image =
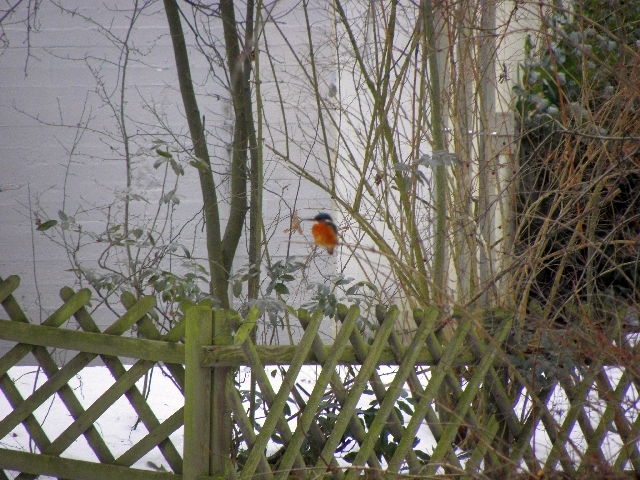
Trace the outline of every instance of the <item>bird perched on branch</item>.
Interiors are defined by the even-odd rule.
[[[314,238],[315,243],[319,246],[325,248],[330,255],[333,254],[334,249],[338,242],[338,235],[337,237],[338,230],[331,216],[328,213],[322,212],[312,218],[307,219],[303,219],[307,221],[313,221],[317,222],[313,226],[311,232]]]

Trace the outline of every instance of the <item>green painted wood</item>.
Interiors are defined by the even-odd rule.
[[[495,415],[491,415],[485,427],[479,431],[480,435],[476,447],[467,461],[465,465],[465,470],[469,475],[469,477],[462,477],[461,480],[473,480],[478,478],[477,472],[481,471],[480,465],[483,458],[486,454],[494,438],[498,432],[500,424],[497,420]]]
[[[0,339],[18,342],[26,347],[26,353],[31,350],[31,345],[47,346],[62,349],[80,351],[85,353],[127,357],[153,361],[161,361],[169,363],[182,363],[184,359],[184,346],[175,343],[117,336],[104,333],[91,333],[37,325],[26,324],[0,319]]]
[[[246,443],[249,450],[253,449],[256,437],[253,425],[245,411],[242,400],[234,384],[233,379],[229,376],[227,378],[228,386],[227,390],[228,400],[231,406],[235,421]],[[271,469],[265,455],[261,455],[257,469],[258,474],[255,476],[258,480],[274,478]]]
[[[204,348],[203,365],[212,367],[223,366],[231,366],[236,367],[244,364],[244,354],[241,345],[231,345],[227,346],[214,346]],[[298,346],[257,345],[255,347],[263,365],[289,365],[297,351]],[[353,347],[347,345],[338,360],[338,365],[351,365],[359,363],[356,351]],[[418,350],[416,361],[416,366],[434,366],[437,362],[425,346]],[[392,349],[389,346],[385,346],[382,351],[377,365],[398,366]],[[467,352],[462,352],[460,356],[454,360],[454,366],[462,366],[472,364],[476,361],[472,354]],[[311,351],[303,361],[308,365],[318,365],[319,363]],[[323,347],[327,355],[330,348],[328,345]]]
[[[624,421],[624,414],[621,410],[619,404],[623,399],[629,384],[626,371],[624,371],[615,389],[612,386],[606,374],[601,367],[596,370],[595,378],[596,380],[595,390],[598,394],[599,398],[605,402],[606,406],[592,435],[587,438],[588,444],[581,461],[580,465],[577,470],[578,474],[584,474],[593,470],[594,465],[602,464],[607,465],[608,463],[602,451],[603,443],[611,424],[615,424],[619,434],[621,425]],[[635,471],[637,471],[637,465],[633,465]],[[637,438],[632,440],[635,445]]]
[[[271,408],[265,420],[261,430],[257,436],[254,448],[249,454],[246,464],[241,473],[240,478],[247,479],[253,476],[262,453],[266,447],[272,433],[281,416],[290,393],[290,387],[294,384],[300,370],[312,346],[316,334],[321,322],[323,315],[321,311],[316,311],[312,317],[309,326],[303,335],[297,350],[286,374],[281,387],[276,395]]]
[[[90,290],[85,288],[78,291],[67,301],[60,307],[48,318],[41,324],[45,326],[56,327],[60,326],[65,322],[79,309],[87,305],[91,299],[91,294]]]
[[[78,309],[90,302],[91,294],[88,289],[83,289],[76,293],[72,298],[49,317],[41,325],[51,327],[58,327],[71,317]],[[6,356],[0,359],[0,374],[6,373],[6,371],[18,361],[26,356],[32,350],[33,346],[29,344],[19,344],[12,347]],[[9,295],[2,303],[5,310],[13,322],[22,325],[28,325],[29,321],[22,311],[12,295]],[[0,336],[4,329],[0,327]]]
[[[10,296],[20,285],[20,278],[16,275],[12,275],[3,281],[0,277],[0,303],[4,302],[6,298]]]
[[[625,465],[629,459],[629,453],[627,453],[627,448],[623,448],[613,464],[614,471],[622,471],[625,467]],[[637,416],[636,420],[634,421],[632,427],[634,433],[635,431],[637,436],[637,432],[640,432],[640,416]],[[637,470],[636,473],[637,476]]]
[[[115,460],[114,464],[124,466],[130,466],[132,465],[155,447],[160,445],[165,439],[184,424],[184,407],[181,407],[168,418],[149,433],[119,457]],[[182,468],[182,461],[180,465]]]
[[[508,365],[508,361],[501,361],[495,362],[493,366],[489,369],[489,378],[487,382],[493,401],[500,411],[508,428],[513,437],[518,437],[521,430],[521,425],[513,409],[509,396],[503,386],[500,378],[495,369],[495,365]],[[469,335],[468,343],[471,351],[478,362],[485,356],[485,348],[475,332],[471,331]],[[501,314],[501,318],[511,318],[513,322],[514,315],[510,315],[505,312],[495,312]],[[500,355],[504,352],[496,352]]]
[[[153,431],[159,428],[159,422],[143,396],[135,386],[128,390],[125,394],[148,431]],[[176,473],[182,473],[183,463],[181,456],[169,438],[159,439],[158,447],[172,470]],[[152,321],[146,313],[137,322],[138,334],[153,340],[165,340],[159,332]],[[119,359],[113,357],[101,356],[103,361],[116,379],[123,375],[125,370]],[[184,393],[184,369],[182,364],[174,364],[168,363],[164,365],[169,371]],[[120,298],[125,308],[133,309],[137,301],[131,292],[124,292]],[[81,322],[76,313],[76,319]]]
[[[62,458],[54,456],[4,449],[0,449],[0,468],[20,471],[33,475],[48,475],[60,478],[95,480],[111,480],[115,479],[138,480],[180,480],[182,476],[170,473],[149,471],[119,466]]]
[[[170,331],[163,335],[158,331],[154,321],[150,318],[148,314],[144,314],[137,323],[138,331],[139,336],[151,340],[160,340],[173,343],[178,342],[184,338],[184,319],[173,327]],[[177,363],[170,363],[164,362],[166,367],[172,375],[182,392],[184,392],[184,369],[183,364],[184,360]],[[121,303],[128,309],[133,308],[137,301],[132,292],[124,292],[121,296]]]
[[[347,398],[347,391],[340,376],[334,372],[331,376],[330,381],[331,389],[340,405],[344,404]],[[366,435],[365,429],[357,415],[353,414],[349,416],[349,426],[350,432],[358,444],[362,444]],[[317,334],[312,345],[312,350],[317,361],[322,365],[327,364],[328,355],[320,338]],[[371,469],[375,471],[381,471],[382,467],[379,460],[374,453],[366,460]],[[309,317],[306,311],[301,309],[297,315],[302,326],[306,329],[309,321]],[[338,316],[342,322],[346,321],[351,311],[345,307],[343,312],[338,311]],[[337,464],[337,460],[332,456],[325,459],[328,465],[332,465]],[[320,451],[323,450],[325,441],[314,446]]]
[[[407,453],[412,447],[412,443],[426,413],[437,394],[451,369],[451,361],[457,356],[463,345],[463,341],[471,326],[471,321],[469,320],[459,325],[442,356],[437,366],[432,370],[429,382],[425,388],[419,403],[415,406],[413,415],[405,429],[405,434],[399,443],[393,456],[389,463],[388,470],[394,473],[398,471]],[[423,341],[429,336],[436,323],[438,312],[430,308],[425,319],[418,327],[425,330]],[[443,441],[445,429],[444,428],[438,440],[439,446]],[[408,349],[405,359],[409,356],[412,349]],[[451,459],[453,466],[456,460]]]
[[[357,477],[365,459],[373,452],[374,446],[380,435],[385,427],[386,421],[391,411],[395,406],[397,399],[409,373],[415,369],[415,360],[428,334],[431,332],[435,325],[435,321],[425,321],[420,324],[412,341],[407,350],[403,360],[399,366],[393,380],[389,386],[384,400],[380,405],[378,412],[368,431],[368,434],[353,462],[353,468],[347,474],[345,478],[349,479],[353,479]],[[438,314],[437,309],[431,308],[428,315],[434,319]]]
[[[468,382],[458,402],[449,422],[445,427],[441,438],[432,453],[430,461],[423,471],[428,475],[434,475],[438,467],[444,463],[449,453],[452,453],[452,445],[460,425],[463,423],[467,412],[470,409],[474,399],[478,394],[481,383],[484,379],[495,358],[497,349],[501,347],[511,329],[512,320],[505,320],[488,348],[479,364],[474,370],[472,377]]]
[[[228,396],[227,387],[227,378],[233,376],[233,370],[228,367],[217,367],[213,369],[211,392],[211,417],[209,470],[211,474],[230,476],[236,470],[230,460],[233,429],[230,406],[227,400]],[[213,341],[214,345],[228,345],[233,342],[231,325],[228,321],[227,310],[213,310],[214,321]]]
[[[312,422],[308,432],[308,438],[311,448],[315,449],[315,451],[321,451],[323,450],[327,440],[323,431],[316,422]],[[334,480],[341,480],[344,476],[338,460],[335,458],[335,454],[333,454],[323,458],[324,461],[323,466],[333,472],[333,476]],[[294,386],[291,393],[300,411],[302,411],[307,407],[307,403],[300,393],[298,386]],[[292,469],[292,474],[299,475],[298,471]],[[302,474],[306,473],[305,469]]]
[[[68,370],[60,372],[55,361],[44,347],[39,346],[35,346],[32,350],[33,355],[49,380],[43,386],[44,390],[37,389],[35,396],[37,401],[38,394],[43,402],[51,395],[46,395],[46,386],[54,385],[70,373],[74,371],[74,359],[69,366]],[[95,427],[92,425],[83,433],[89,445],[97,457],[102,462],[112,462],[114,458],[101,436]],[[76,418],[84,412],[83,407],[77,399],[74,392],[65,382],[57,391],[58,394],[73,418]],[[20,414],[21,409],[33,407],[38,401],[31,403],[34,399],[30,398],[20,404],[13,409]],[[7,312],[11,312],[13,318],[20,317],[21,311],[16,302]],[[78,296],[72,292],[67,300],[74,302],[78,302]],[[47,445],[42,447],[40,451],[51,447],[47,440]],[[29,416],[24,419],[25,425],[28,424]],[[27,475],[21,475],[22,478],[27,478]],[[13,421],[9,418],[4,419],[8,421]],[[83,367],[80,365],[77,371]]]
[[[84,419],[82,424],[84,427],[77,431],[77,435],[74,438],[74,430],[65,430],[66,440],[59,438],[54,442],[63,445],[68,442],[67,446],[88,429],[87,437],[93,439],[93,443],[100,445],[96,453],[100,459],[105,454],[104,461],[112,461],[112,457],[106,446],[92,425],[93,421],[88,422],[87,412],[82,407],[71,390],[66,384],[72,378],[95,358],[95,354],[80,353],[65,365],[62,369],[58,369],[55,363],[43,347],[35,347],[34,354],[47,375],[50,379],[41,386],[27,399],[0,422],[0,432],[13,429],[23,419],[56,392],[60,391],[61,398],[76,420],[71,426],[75,425],[80,417]],[[111,405],[104,403],[104,396],[91,407],[96,413],[95,420]],[[141,364],[142,370],[139,375],[133,382],[148,370],[152,364],[146,362]],[[125,378],[130,379],[137,374],[136,368],[131,368]],[[116,392],[121,390],[117,383],[108,391],[115,388]],[[59,451],[55,446],[54,454],[62,453],[66,447]],[[118,396],[114,397],[112,403],[122,395],[123,391]],[[97,405],[103,406],[101,411],[97,410]]]
[[[457,403],[463,393],[458,376],[451,369],[446,371],[444,379],[449,390],[452,396],[451,401]],[[443,346],[437,337],[433,332],[428,335],[426,342],[429,349],[434,358],[442,359],[444,354]],[[473,431],[480,431],[484,428],[481,422],[473,411],[469,410],[465,419],[466,425]],[[466,334],[467,340],[473,344],[468,348],[472,351],[479,349],[481,344],[477,338],[473,337],[474,329],[469,329]],[[491,463],[491,465],[500,465],[500,460],[496,453],[493,449],[488,449],[487,454],[486,463]],[[456,456],[450,456],[449,459],[454,469],[463,470]],[[430,406],[427,407],[427,417],[433,412],[433,416],[437,416]],[[444,430],[442,426],[439,429],[438,442],[442,435]],[[483,355],[481,355],[472,363],[475,364],[480,361]],[[442,420],[438,417],[438,423],[443,424]],[[494,365],[499,363],[494,360]]]
[[[212,373],[210,369],[201,366],[201,353],[203,345],[210,345],[213,341],[213,326],[212,309],[204,307],[192,307],[186,311],[187,322],[185,344],[185,359],[186,363],[185,374],[184,440],[183,467],[183,476],[185,480],[193,480],[202,475],[209,475],[210,434],[211,414],[211,391]]]
[[[18,423],[26,414],[31,412],[57,391],[75,420],[86,412],[85,411],[71,389],[66,385],[67,381],[86,365],[92,358],[82,354],[75,358],[60,372],[48,354],[38,355],[40,362],[50,379],[35,392],[30,398],[23,402],[6,417],[0,424],[0,432],[5,427],[4,423],[15,423],[16,417]],[[99,434],[93,426],[89,426],[84,433],[89,444],[100,461],[110,463],[114,461],[113,456]],[[93,330],[98,330],[83,307],[74,314],[81,324],[86,324],[90,321]],[[181,457],[174,448],[174,462],[169,462],[177,466],[179,471],[181,464]],[[65,301],[73,296],[71,289],[62,289],[61,295]],[[143,413],[153,414],[145,401],[144,405],[148,408],[146,412],[140,412],[144,420],[150,416]],[[156,419],[155,423],[146,421],[146,426],[151,431],[158,423]],[[119,375],[124,373],[124,368],[120,363]],[[124,323],[125,329],[129,320]]]
[[[23,425],[38,448],[41,450],[45,448],[51,443],[49,439],[38,421],[33,415],[30,415],[23,420]],[[24,400],[22,396],[8,375],[0,376],[0,387],[12,408],[18,407]]]
[[[594,379],[592,373],[594,371],[590,369],[585,377],[577,387],[571,384],[571,379],[567,378],[566,379],[560,378],[559,381],[569,401],[569,407],[565,418],[557,434],[544,466],[544,471],[551,471],[555,469],[559,460],[573,464],[566,449],[566,444],[578,418],[587,400],[587,396],[592,386]]]
[[[259,309],[254,305],[236,331],[233,337],[233,345],[242,345],[250,336],[252,331],[255,327],[257,323],[260,313]]]
[[[528,390],[529,401],[533,402],[532,410],[522,426],[520,436],[515,438],[509,457],[509,464],[518,465],[524,457],[528,467],[531,471],[538,472],[540,469],[536,458],[530,459],[525,458],[526,452],[530,450],[530,441],[541,419],[542,404],[546,404],[550,399],[555,388],[553,383],[542,388],[538,388],[534,395],[530,395]],[[525,385],[528,383],[518,382]]]
[[[153,366],[153,362],[144,361],[140,361],[135,364],[119,379],[98,399],[80,415],[52,442],[50,446],[43,450],[43,453],[49,455],[59,455],[63,452],[82,434],[88,429],[93,427],[93,425],[98,418],[129,389],[130,389],[141,376]]]
[[[52,358],[45,362],[46,357],[42,354],[39,359],[40,363],[49,379],[10,413],[4,419],[0,420],[0,439],[7,434],[48,399],[66,386],[68,388],[67,383],[72,378],[82,369],[84,365],[90,362],[90,354],[80,353],[69,362],[64,368],[59,371]],[[83,364],[77,368],[78,363]]]
[[[311,478],[316,479],[322,476],[327,469],[327,459],[333,456],[338,445],[349,425],[354,414],[358,401],[376,369],[378,358],[394,326],[400,312],[396,307],[390,309],[385,320],[377,331],[373,342],[368,350],[366,358],[362,359],[362,365],[341,408],[330,435],[326,442],[319,459],[315,466],[317,470],[313,472]],[[364,343],[359,333],[355,330],[349,335],[352,343],[355,335]],[[391,419],[398,421],[394,410]],[[356,341],[359,348],[363,346]]]
[[[406,351],[406,347],[402,343],[395,328],[389,335],[388,342],[396,362],[400,364]],[[404,434],[404,426],[395,409],[393,409],[388,419],[388,427],[397,444]],[[416,403],[422,398],[423,389],[415,371],[408,374],[407,381],[413,398]],[[375,370],[370,379],[370,384],[379,403],[383,401],[386,394],[386,388]],[[432,426],[431,430],[436,441],[440,438],[441,430],[437,417],[433,409],[429,408],[426,415],[428,424]],[[412,448],[407,454],[406,458],[410,474],[418,475],[422,465]],[[364,360],[364,341],[356,330],[352,335],[352,343],[356,349],[362,352],[357,354],[360,361]],[[376,309],[376,317],[381,327],[389,313],[384,311],[379,305]],[[414,318],[416,325],[428,320],[422,310],[414,312]]]
[[[330,351],[320,373],[317,378],[313,389],[307,401],[307,405],[299,417],[296,430],[293,435],[279,464],[279,472],[276,473],[276,479],[281,480],[285,480],[297,454],[317,413],[319,405],[324,395],[327,386],[332,377],[337,377],[335,370],[336,365],[341,352],[346,346],[352,331],[359,316],[360,310],[357,305],[353,305],[349,310],[348,314],[335,338]]]
[[[509,397],[495,368],[497,364],[502,366],[509,365],[509,361],[504,357],[504,351],[498,351],[496,355],[500,355],[503,362],[496,362],[490,367],[484,388],[490,392],[491,400],[498,408],[504,422],[513,438],[519,438],[522,428],[513,407],[514,403]],[[480,362],[485,354],[486,348],[474,329],[468,333],[467,343],[476,360]],[[538,471],[540,468],[530,444],[525,447],[524,457],[530,471]],[[466,420],[474,434],[481,436],[483,429],[478,422],[475,412],[469,411]],[[497,453],[496,449],[487,449],[487,461],[497,468],[504,463]],[[515,317],[503,311],[500,316],[513,322]],[[460,396],[458,383],[455,382],[454,395],[457,400]],[[454,383],[449,381],[449,386]],[[516,393],[513,398],[518,398]],[[515,390],[519,392],[521,388]]]
[[[638,451],[638,435],[633,430],[625,413],[629,410],[623,407],[628,390],[631,385],[631,379],[634,375],[629,375],[629,368],[624,370],[612,395],[606,397],[610,406],[614,411],[613,416],[613,422],[622,441],[623,445],[621,454],[628,457],[635,472],[640,476],[640,454]],[[613,390],[608,376],[602,369],[598,369],[596,377],[596,381],[599,391],[611,392]]]
[[[247,363],[251,368],[253,378],[255,378],[260,390],[263,401],[270,411],[277,411],[273,408],[276,395],[267,376],[263,365],[257,353],[256,348],[252,341],[250,336],[247,336],[241,344]],[[280,435],[284,443],[288,443],[292,436],[291,430],[282,410],[277,419],[275,428]],[[299,455],[295,464],[296,468],[303,469],[305,465],[301,455]],[[231,319],[240,318],[231,315]],[[260,454],[264,457],[264,451]]]
[[[82,368],[78,369],[74,368],[66,368],[59,371],[54,362],[52,368],[47,369],[52,374],[47,381],[43,384],[25,400],[0,421],[0,438],[2,438],[17,426],[22,421],[30,415],[49,398],[64,387]],[[86,354],[81,354],[72,360],[80,359],[84,362],[87,358]]]
[[[442,427],[437,414],[431,405],[426,405],[425,419],[436,442],[441,438],[442,432]],[[407,381],[413,400],[418,404],[424,396],[424,390],[416,372],[412,370],[407,377]],[[404,356],[406,349],[395,329],[389,336],[389,342],[396,360],[400,364]],[[414,320],[419,327],[423,322],[435,321],[436,319],[431,317],[427,318],[426,312],[419,310],[414,313]],[[418,469],[422,470],[422,463],[416,463],[412,458],[407,458],[408,464],[410,471],[414,471]],[[432,356],[439,361],[442,356],[441,350],[435,354],[431,352]],[[383,317],[376,315],[379,321]],[[431,333],[427,338],[433,336]],[[461,466],[454,463],[456,467]]]

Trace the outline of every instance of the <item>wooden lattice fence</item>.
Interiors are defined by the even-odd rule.
[[[156,302],[151,296],[137,301],[129,294],[121,298],[127,312],[101,333],[86,308],[91,296],[88,290],[61,289],[63,305],[40,325],[31,325],[12,295],[20,282],[16,276],[0,282],[0,300],[9,319],[0,319],[0,338],[17,344],[0,359],[0,388],[13,409],[0,415],[0,441],[21,423],[37,447],[37,454],[0,447],[0,480],[11,471],[21,472],[19,479],[45,474],[62,478],[120,478],[134,479],[185,478],[346,478],[406,475],[425,477],[440,474],[464,478],[528,478],[560,471],[568,478],[613,478],[640,475],[640,419],[637,347],[606,344],[621,355],[621,363],[610,368],[610,357],[595,355],[584,365],[561,365],[567,375],[556,375],[536,367],[535,354],[515,353],[509,346],[516,329],[511,315],[493,315],[489,336],[476,319],[461,317],[451,323],[453,334],[446,343],[440,337],[438,311],[414,312],[417,328],[409,345],[403,344],[394,328],[399,312],[394,306],[378,315],[380,323],[371,341],[365,341],[356,326],[358,306],[339,310],[340,327],[332,345],[324,345],[318,332],[323,313],[294,312],[305,331],[298,346],[256,346],[251,337],[259,316],[255,308],[243,320],[237,313],[194,306],[170,331],[162,335],[149,315]],[[149,433],[116,459],[94,423],[116,401],[125,395]],[[135,383],[160,361],[185,396],[184,406],[161,423]],[[102,396],[85,409],[67,382],[99,356],[115,380]],[[33,414],[37,407],[57,393],[73,418],[72,424],[52,441]],[[31,351],[48,380],[24,399],[8,371]],[[259,393],[263,418],[253,419],[237,382],[238,366],[249,367]],[[159,472],[130,468],[157,445],[173,472]],[[62,456],[80,435],[85,438],[100,463],[68,459]],[[309,393],[297,381],[304,365],[318,365],[318,374]],[[80,352],[60,368],[48,350],[49,346]],[[184,425],[184,450],[180,453],[168,436]],[[285,369],[278,389],[265,366],[278,365]],[[72,316],[83,331],[59,328]],[[138,338],[121,336],[136,325]],[[138,359],[126,369],[120,357]]]

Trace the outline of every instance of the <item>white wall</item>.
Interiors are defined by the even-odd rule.
[[[113,202],[126,191],[124,152],[116,118],[121,103],[119,77],[123,60],[120,41],[127,35],[132,2],[122,0],[113,2],[61,2],[66,12],[49,2],[41,3],[29,36],[23,18],[26,12],[18,10],[3,27],[8,43],[0,57],[0,277],[18,274],[22,283],[15,296],[34,324],[43,320],[60,306],[59,289],[76,281],[67,253],[59,244],[65,240],[58,230],[36,231],[36,220],[58,219],[58,209],[75,218],[85,231],[102,232],[108,220],[122,219],[122,208]],[[127,132],[131,138],[133,175],[131,192],[145,196],[149,203],[135,202],[133,211],[140,226],[149,225],[155,214],[162,189],[162,169],[152,168],[157,156],[151,148],[153,139],[171,140],[161,122],[176,133],[180,141],[190,144],[177,83],[173,53],[162,2],[150,2],[136,21],[128,44],[132,46],[127,74],[125,96]],[[293,243],[289,243],[289,213],[296,208],[303,217],[331,208],[330,198],[318,189],[303,183],[276,156],[265,148],[264,222],[269,236],[272,262],[291,254],[304,256],[312,267],[292,301],[299,303],[307,297],[306,283],[321,279],[315,267],[331,271],[333,263],[324,252],[313,252],[307,225],[304,236],[295,235]],[[317,122],[312,98],[291,49],[304,57],[308,48],[305,22],[294,2],[279,2],[272,13],[281,30],[271,23],[265,29],[283,95],[291,108],[287,108],[291,157],[303,163],[308,152],[321,155],[325,148],[312,133]],[[201,111],[205,116],[217,184],[224,182],[229,154],[231,112],[227,93],[213,77],[224,74],[192,49],[190,59]],[[195,256],[204,257],[200,190],[196,168],[186,167],[186,174],[180,178],[177,193],[181,201],[170,217],[163,236],[166,240],[184,227],[182,239]],[[263,93],[269,130],[265,130],[266,143],[285,152],[283,120],[269,64],[262,44]],[[105,244],[86,237],[77,255],[83,265],[91,268],[105,251]],[[331,28],[324,1],[310,10],[314,37]],[[105,310],[95,315],[103,329],[115,317]],[[245,241],[241,241],[236,269],[247,263]],[[225,195],[220,200],[222,218],[226,222]],[[222,39],[221,25],[214,25],[213,31]],[[326,49],[318,55],[321,60],[332,53]],[[75,237],[66,232],[66,239],[73,242]]]

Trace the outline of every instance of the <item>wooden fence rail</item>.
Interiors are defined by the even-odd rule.
[[[0,480],[10,471],[21,472],[18,479],[49,475],[61,478],[129,479],[284,478],[372,478],[410,475],[424,477],[441,474],[463,478],[524,478],[560,469],[568,478],[640,476],[640,377],[637,371],[637,347],[607,343],[600,347],[614,349],[623,361],[611,368],[609,355],[595,355],[587,363],[555,365],[567,375],[559,375],[548,363],[555,358],[548,352],[528,356],[509,347],[515,331],[512,315],[496,316],[489,336],[474,318],[458,318],[451,339],[444,343],[437,333],[439,311],[414,312],[417,328],[409,345],[404,345],[394,327],[400,311],[394,307],[378,313],[379,326],[367,342],[355,326],[360,313],[357,306],[339,309],[339,328],[332,345],[324,345],[318,332],[323,313],[294,312],[305,332],[296,347],[256,346],[251,337],[260,316],[255,308],[243,320],[237,313],[195,306],[169,331],[162,335],[149,314],[156,304],[153,296],[137,300],[127,293],[121,297],[127,312],[101,333],[86,308],[91,296],[88,290],[61,289],[62,306],[40,325],[30,324],[12,294],[20,283],[14,275],[0,282],[0,300],[8,318],[0,318],[0,339],[16,343],[0,360],[0,388],[11,406],[10,412],[0,412],[0,442],[22,424],[37,448],[37,453],[0,448]],[[94,423],[124,395],[149,433],[116,459]],[[184,396],[184,406],[161,422],[135,383],[160,362]],[[115,382],[86,409],[67,382],[98,357],[108,369]],[[61,399],[74,421],[52,440],[33,413],[55,394]],[[11,376],[11,368],[30,353],[48,379],[24,399]],[[260,407],[257,422],[249,412],[237,379],[237,366],[249,367],[259,395]],[[172,472],[145,471],[131,466],[157,446]],[[99,462],[73,460],[62,456],[80,435],[85,438]],[[70,361],[59,367],[50,352],[51,347],[78,352]],[[316,375],[309,391],[300,384],[300,374],[308,364],[316,365]],[[179,452],[169,436],[184,425],[183,452]],[[265,369],[268,364],[279,373],[279,386]],[[72,318],[78,329],[60,328]],[[139,338],[123,336],[135,326]],[[120,358],[134,359],[128,369]]]

